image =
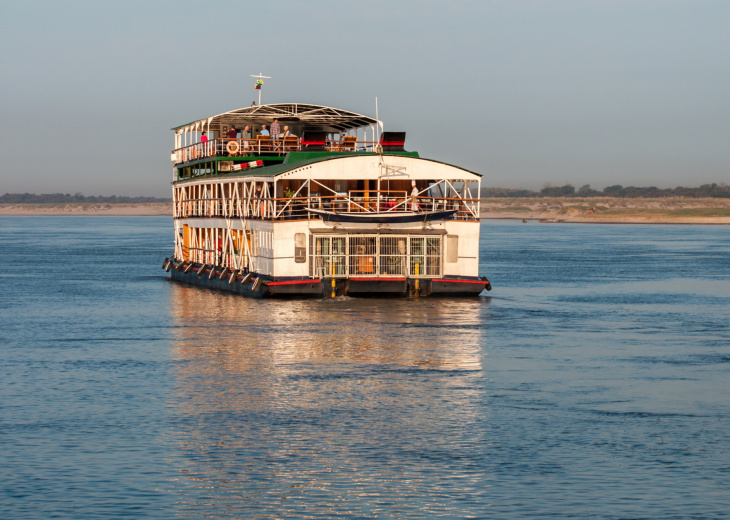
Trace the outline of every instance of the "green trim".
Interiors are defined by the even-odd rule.
[[[333,152],[322,151],[318,152],[289,152],[281,164],[272,164],[250,169],[232,172],[222,172],[218,174],[187,177],[172,182],[173,184],[203,177],[274,177],[300,167],[325,161],[358,156],[372,156],[380,154],[366,152]],[[385,156],[396,156],[416,158],[457,168],[480,177],[483,175],[445,162],[420,158],[417,152],[390,152],[381,154]],[[254,160],[281,159],[277,157],[268,157],[256,156],[248,158],[236,157],[239,163]],[[198,163],[216,161],[233,161],[233,157],[216,157],[205,160],[197,160]],[[186,168],[197,163],[186,163]]]
[[[181,125],[171,128],[170,130],[174,131],[184,127],[192,125],[196,123],[200,123],[202,121],[207,120],[207,117],[206,119],[200,120],[191,121],[191,122]]]
[[[373,152],[357,152],[347,151],[341,152],[319,151],[297,151],[295,152],[289,152],[284,160],[283,164],[290,164],[296,162],[325,157],[328,158],[332,157],[355,156],[363,156],[378,155]],[[388,152],[384,155],[404,156],[406,157],[419,158],[418,152],[410,152],[405,151],[401,152]]]

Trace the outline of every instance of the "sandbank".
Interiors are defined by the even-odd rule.
[[[85,215],[92,216],[141,216],[172,215],[172,202],[168,203],[141,203],[119,204],[6,204],[0,205],[0,215],[11,215],[64,216],[81,216]]]
[[[592,198],[488,198],[481,201],[481,219],[519,219],[531,221],[546,222],[653,224],[730,224],[730,199],[698,199],[676,198],[654,199]]]
[[[730,199],[693,199],[679,198],[657,199],[582,198],[488,198],[481,201],[481,219],[519,219],[531,221],[556,222],[589,223],[730,224]],[[172,216],[172,202],[166,203],[92,204],[0,204],[0,215],[93,216]]]

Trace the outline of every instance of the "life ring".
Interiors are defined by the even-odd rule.
[[[240,148],[240,147],[237,141],[229,141],[226,146],[226,149],[229,154],[237,154]]]
[[[197,147],[193,147],[191,150],[191,154],[193,159],[197,159],[199,153]]]

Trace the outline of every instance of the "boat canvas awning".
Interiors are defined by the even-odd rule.
[[[378,126],[382,129],[382,122],[370,117],[341,109],[319,105],[292,103],[281,103],[283,104],[256,105],[227,112],[188,123],[172,128],[176,133],[203,131],[221,124],[232,125],[239,127],[246,125],[270,124],[274,119],[278,119],[281,124],[296,123],[330,133],[343,133],[360,128]]]

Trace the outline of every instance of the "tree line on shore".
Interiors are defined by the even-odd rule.
[[[673,197],[698,198],[730,198],[730,186],[723,183],[712,183],[693,188],[680,186],[673,188],[642,187],[615,185],[606,187],[602,190],[597,190],[586,184],[577,189],[569,183],[562,186],[554,186],[547,184],[539,191],[493,187],[483,187],[480,194],[482,198],[523,198],[568,197],[660,198]],[[0,204],[48,204],[91,203],[118,204],[141,203],[170,203],[172,198],[162,198],[138,196],[134,197],[124,196],[85,196],[81,193],[69,194],[58,193],[48,194],[14,193],[6,193],[0,196]]]
[[[482,187],[481,192],[481,198],[530,198],[553,197],[604,197],[627,198],[659,198],[674,197],[697,198],[730,198],[730,186],[723,183],[712,183],[693,188],[680,186],[673,188],[642,187],[615,185],[606,187],[602,190],[597,190],[586,184],[577,189],[569,183],[562,186],[554,186],[547,184],[539,191],[524,189],[517,189]]]
[[[161,198],[137,196],[138,197],[120,196],[85,196],[81,193],[69,194],[56,193],[52,194],[10,193],[6,193],[0,197],[0,204],[49,204],[90,203],[117,204],[140,203],[166,203],[171,202],[172,198]]]

